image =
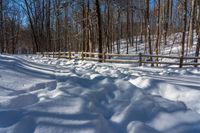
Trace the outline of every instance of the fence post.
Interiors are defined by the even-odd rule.
[[[71,60],[71,51],[69,51],[69,60]]]
[[[82,62],[84,59],[84,51],[83,53],[82,51],[81,56]]]
[[[139,66],[142,66],[142,53],[139,53]]]
[[[106,52],[103,52],[103,62],[105,62],[106,56]]]
[[[59,51],[58,56],[59,59],[61,56],[61,51]]]
[[[183,56],[181,55],[180,59],[180,63],[179,68],[182,68],[183,66]]]
[[[198,67],[197,62],[198,64],[198,57],[196,57],[198,56],[194,57],[194,63],[197,63],[193,66],[195,67]]]

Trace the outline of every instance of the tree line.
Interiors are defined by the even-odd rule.
[[[189,49],[193,46],[194,42],[193,38],[197,33],[197,42],[195,56],[199,56],[200,40],[200,0],[0,0],[0,47],[1,53],[29,53],[53,51],[72,51],[95,52],[106,52],[111,53],[115,51],[119,54],[123,41],[126,41],[126,54],[129,54],[129,49],[133,48],[137,51],[141,50],[141,45],[144,44],[144,53],[153,54],[161,54],[161,50],[168,45],[168,37],[175,33],[180,33],[182,38],[180,43],[181,49],[179,55],[182,57],[186,56]]]

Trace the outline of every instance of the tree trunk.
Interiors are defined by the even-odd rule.
[[[170,4],[170,0],[167,0],[166,14],[165,12],[166,15],[165,20],[164,33],[164,45],[167,45],[167,36],[168,32],[169,18]]]
[[[3,13],[3,0],[0,0],[0,41],[1,51],[0,52],[3,53],[4,51],[4,28],[3,24],[4,26]]]
[[[33,39],[35,44],[33,47],[37,48],[33,51],[34,53],[40,51],[39,46],[37,35],[36,31],[34,27],[34,23],[31,17],[31,13],[32,14],[30,10],[30,6],[27,1],[28,0],[24,0],[26,8],[27,13],[31,28],[32,32]]]
[[[160,19],[160,0],[158,0],[158,5],[157,9],[158,7],[157,12],[158,13],[157,20],[157,30],[156,43],[156,55],[160,54],[159,53],[160,37],[160,24],[161,26]],[[158,62],[158,58],[156,58],[157,63]],[[157,65],[158,67],[158,64]]]
[[[51,0],[48,0],[46,4],[47,9],[46,10],[46,20],[47,18],[46,22],[46,26],[47,30],[46,28],[47,32],[47,43],[48,41],[47,46],[48,44],[47,51],[53,52],[51,51],[53,51],[51,41],[51,10],[50,12],[51,4]]]
[[[102,31],[101,16],[101,11],[99,3],[99,0],[96,0],[95,2],[97,15],[98,24],[97,22],[98,28],[98,50],[99,54],[103,54],[103,50],[102,37]],[[98,61],[102,62],[102,55],[99,55],[99,59],[101,59]]]
[[[147,34],[148,42],[149,50],[149,54],[152,55],[153,54],[152,51],[151,40],[151,36],[150,23],[149,10],[150,12],[149,4],[150,6],[149,0],[146,0],[146,18],[147,26],[146,24],[147,28],[146,26],[147,30]],[[153,61],[153,59],[154,58],[150,57],[150,61]],[[153,62],[152,64],[151,62],[151,66],[154,66]]]
[[[82,48],[82,52],[85,52],[86,50],[86,46],[85,39],[86,41],[85,37],[86,39],[85,28],[85,0],[82,0],[82,20],[83,18],[82,23],[82,28],[83,32],[82,39],[83,43],[82,46],[83,44]]]
[[[183,64],[184,53],[185,49],[185,39],[186,35],[187,21],[187,0],[185,0],[184,3],[184,10],[185,8],[184,15],[184,28],[182,34],[182,47],[180,61],[180,66],[178,67],[182,68]]]
[[[195,57],[199,57],[200,47],[200,1],[197,1],[197,12],[198,10],[197,14],[198,14],[196,22],[196,29],[198,40],[195,53]],[[197,63],[198,61],[198,59],[195,59],[194,62]],[[196,68],[198,65],[195,65]]]
[[[195,10],[195,6],[196,0],[192,0],[192,9],[190,19],[189,32],[189,39],[188,37],[189,44],[190,49],[193,45],[193,36],[194,22],[194,18]]]

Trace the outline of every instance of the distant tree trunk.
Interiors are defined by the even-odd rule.
[[[89,0],[87,2],[87,53],[89,51],[91,53],[93,48],[92,45],[92,36],[91,38],[92,27],[90,13],[90,5]]]
[[[173,19],[172,21],[173,17],[173,9],[174,1],[172,0],[170,0],[170,8],[169,12],[170,16],[170,21],[169,19],[170,23],[170,27],[172,27]]]
[[[198,31],[198,39],[195,53],[195,57],[199,57],[200,45],[200,31]],[[198,59],[195,59],[194,62],[197,63],[198,61]],[[195,65],[196,68],[198,65]],[[199,30],[200,30],[200,29],[199,28]]]
[[[129,30],[130,26],[129,25],[130,21],[129,8],[130,4],[129,6],[129,0],[126,0],[127,4],[126,2],[127,6],[126,4],[127,8],[126,6],[127,10],[127,14],[126,12],[127,16],[127,20],[126,29],[126,41],[127,39],[126,44],[127,42],[126,50],[126,54],[130,53],[129,52],[129,46],[130,40],[129,42],[130,38],[130,28]]]
[[[17,22],[16,24],[14,18],[12,18],[13,20],[11,22],[11,35],[12,49],[12,54],[15,54],[16,45],[18,41],[18,38],[20,26]]]
[[[97,15],[98,25],[97,23],[98,27],[98,48],[99,54],[103,54],[103,50],[102,37],[102,31],[101,16],[101,11],[99,3],[99,0],[96,0],[95,2]],[[102,62],[102,55],[99,55],[99,59],[101,59],[98,61]]]
[[[60,22],[61,24],[60,19],[60,13],[61,15],[60,10],[60,0],[56,0],[56,44],[57,42],[56,47],[57,45],[56,51],[59,51],[60,53],[61,49],[61,40],[60,31],[61,33],[60,26]]]
[[[186,35],[187,23],[187,0],[184,0],[184,28],[182,34],[182,47],[180,61],[180,66],[178,67],[182,68],[183,64],[184,53],[185,49],[185,39]]]
[[[141,16],[140,23],[140,45],[143,41],[143,18]]]
[[[147,15],[149,13],[146,8],[146,14],[144,16],[144,27],[143,28],[145,29],[145,33],[144,37],[146,38],[144,38],[145,44],[144,53],[148,52],[147,51],[148,39],[148,25],[147,18],[148,20]],[[146,1],[147,1],[148,0],[146,0]],[[146,2],[146,4],[147,4],[147,3]],[[148,12],[148,13],[147,14],[147,12]]]
[[[47,32],[47,40],[48,44],[47,42],[48,48],[47,46],[47,51],[51,51],[52,53],[53,48],[52,50],[51,37],[51,10],[50,12],[51,4],[51,0],[48,0],[46,3],[46,26],[47,30],[46,28]]]
[[[121,25],[120,24],[121,13],[119,9],[118,9],[117,13],[118,13],[117,17],[118,15],[117,22],[118,20],[117,33],[117,54],[120,54],[120,40],[121,42],[120,37],[120,32],[121,34],[120,29]]]
[[[1,53],[5,52],[4,51],[4,31],[3,20],[4,22],[3,17],[3,0],[0,0],[0,41],[1,49]]]
[[[110,52],[110,45],[109,47],[110,39],[110,0],[106,0],[106,4],[107,10],[105,10],[105,14],[107,15],[107,19],[105,19],[106,23],[105,28],[105,42],[107,50],[105,51]]]
[[[189,44],[190,49],[193,45],[193,37],[194,23],[194,18],[195,10],[195,6],[196,0],[192,0],[192,6],[190,19],[189,32],[189,39],[188,37]]]
[[[197,18],[196,21],[196,27],[197,35],[198,39],[195,53],[195,57],[199,57],[200,47],[200,1],[196,1],[197,3],[197,12],[198,16],[195,18]],[[198,59],[195,59],[194,62],[197,63],[198,61]],[[196,68],[198,65],[195,65]]]
[[[133,10],[134,5],[132,4],[134,4],[132,0],[131,0],[130,5],[131,3],[131,45],[133,48],[135,40],[133,39],[138,38],[137,37],[136,38],[137,34],[134,34],[134,8]],[[135,46],[136,48],[136,53],[137,51],[137,46]],[[136,31],[135,30],[135,32],[136,32]],[[134,37],[135,35],[135,38]]]
[[[164,33],[164,45],[167,45],[167,36],[168,32],[169,20],[169,15],[170,11],[169,13],[170,9],[170,0],[167,0],[166,14],[165,12],[166,15],[165,20]]]
[[[82,51],[85,52],[86,50],[86,44],[85,39],[86,41],[85,37],[86,39],[85,26],[85,0],[82,0],[82,20],[83,18],[82,22],[82,26],[83,34],[82,38],[83,44],[82,43],[83,47],[82,45]]]
[[[158,4],[157,11],[158,14],[157,19],[157,30],[156,43],[156,55],[160,54],[159,53],[160,37],[160,24],[161,26],[160,19],[160,0],[158,0]],[[156,58],[157,63],[158,62],[158,58]],[[158,67],[158,64],[157,65]]]
[[[69,36],[68,33],[69,35],[68,28],[68,5],[66,4],[64,8],[64,41],[65,45],[64,43],[65,47],[65,51],[71,52],[71,50],[69,44],[69,38],[68,40]],[[69,55],[71,55],[70,53]]]
[[[26,11],[28,16],[28,20],[29,20],[32,32],[32,34],[35,45],[33,45],[33,49],[35,49],[33,51],[34,53],[40,51],[39,46],[37,35],[36,29],[34,27],[34,22],[32,18],[31,19],[31,14],[33,14],[33,12],[31,12],[30,5],[29,5],[27,0],[24,0],[26,8]]]
[[[149,13],[150,9],[149,7],[150,5],[149,0],[146,0],[146,16],[147,28],[146,26],[147,30],[147,34],[148,42],[149,50],[149,54],[152,55],[153,54],[152,51],[151,40],[151,36],[150,23],[150,19],[149,15],[150,17]],[[150,61],[153,61],[153,59],[154,58],[150,57]],[[151,66],[154,66],[153,62],[152,64],[151,62]]]

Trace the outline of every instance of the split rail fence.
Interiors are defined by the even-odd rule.
[[[141,53],[137,54],[122,54],[104,53],[99,53],[81,52],[42,52],[44,53],[39,52],[36,54],[41,54],[44,56],[56,58],[76,59],[78,60],[95,61],[103,62],[118,63],[138,63],[139,66],[141,66],[144,64],[151,64],[153,67],[153,64],[157,66],[160,64],[171,65],[179,65],[179,67],[182,59],[183,61],[182,66],[191,66],[198,67],[200,64],[200,62],[197,61],[200,60],[200,57],[184,57],[174,56],[156,55],[146,55]],[[163,59],[176,59],[176,62],[163,61]],[[152,61],[150,60],[152,57]]]

